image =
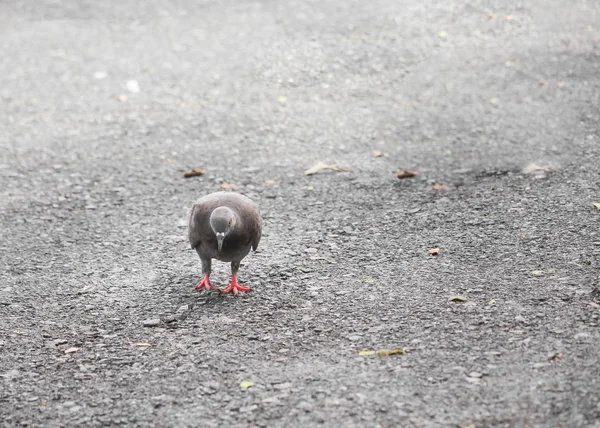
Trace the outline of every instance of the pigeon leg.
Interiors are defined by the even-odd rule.
[[[214,286],[210,281],[209,278],[211,271],[211,258],[201,258],[202,266],[202,270],[204,277],[202,281],[198,285],[195,289],[199,291],[203,289],[216,291],[219,292],[219,289]]]
[[[232,276],[232,280],[228,287],[222,292],[225,294],[232,292],[235,296],[239,292],[246,293],[252,290],[247,287],[240,286],[237,280],[237,272],[239,268],[240,262],[232,262],[231,264]]]

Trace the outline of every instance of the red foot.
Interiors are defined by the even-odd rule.
[[[237,280],[237,276],[233,274],[232,279],[232,280],[228,287],[224,290],[223,289],[223,294],[227,294],[228,293],[233,292],[234,296],[238,294],[238,292],[246,293],[252,290],[249,288],[240,286]]]
[[[219,292],[219,289],[214,286],[210,281],[208,275],[205,275],[204,278],[196,288],[199,291],[203,289],[216,291]]]

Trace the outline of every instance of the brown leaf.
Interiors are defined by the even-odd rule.
[[[372,152],[372,156],[375,157],[379,157],[383,156],[383,152],[376,150]]]
[[[197,176],[201,176],[205,174],[205,171],[203,170],[199,170],[194,169],[183,172],[183,176],[184,178],[188,178]]]
[[[440,250],[439,248],[433,248],[428,251],[429,254],[433,256],[437,256],[439,254]]]
[[[404,170],[405,171],[396,174],[397,178],[400,179],[410,178],[414,177],[418,175],[418,172],[414,171]]]
[[[444,184],[435,184],[431,187],[433,187],[433,190],[438,191],[447,191],[451,190],[450,187]]]

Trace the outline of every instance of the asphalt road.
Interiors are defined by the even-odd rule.
[[[1,427],[115,426],[416,427],[600,427],[600,241],[599,226],[600,178],[600,3],[595,0],[469,1],[127,1],[1,1],[0,6],[0,422]],[[186,221],[193,200],[226,184],[258,201],[266,223],[259,251],[244,260],[239,281],[254,288],[249,295],[220,297],[193,291],[200,278],[200,262],[186,241]],[[303,172],[319,161],[350,169],[307,176]],[[229,280],[229,266],[216,264],[212,281],[223,289]],[[403,349],[403,356],[358,355],[364,350]],[[184,180],[182,172],[193,167],[207,170],[204,176]],[[399,181],[394,174],[405,169],[419,171],[419,176]]]

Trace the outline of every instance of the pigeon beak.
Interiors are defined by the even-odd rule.
[[[224,239],[225,237],[225,233],[219,232],[221,233],[216,233],[217,240],[218,246],[218,251],[221,252],[223,244]]]

